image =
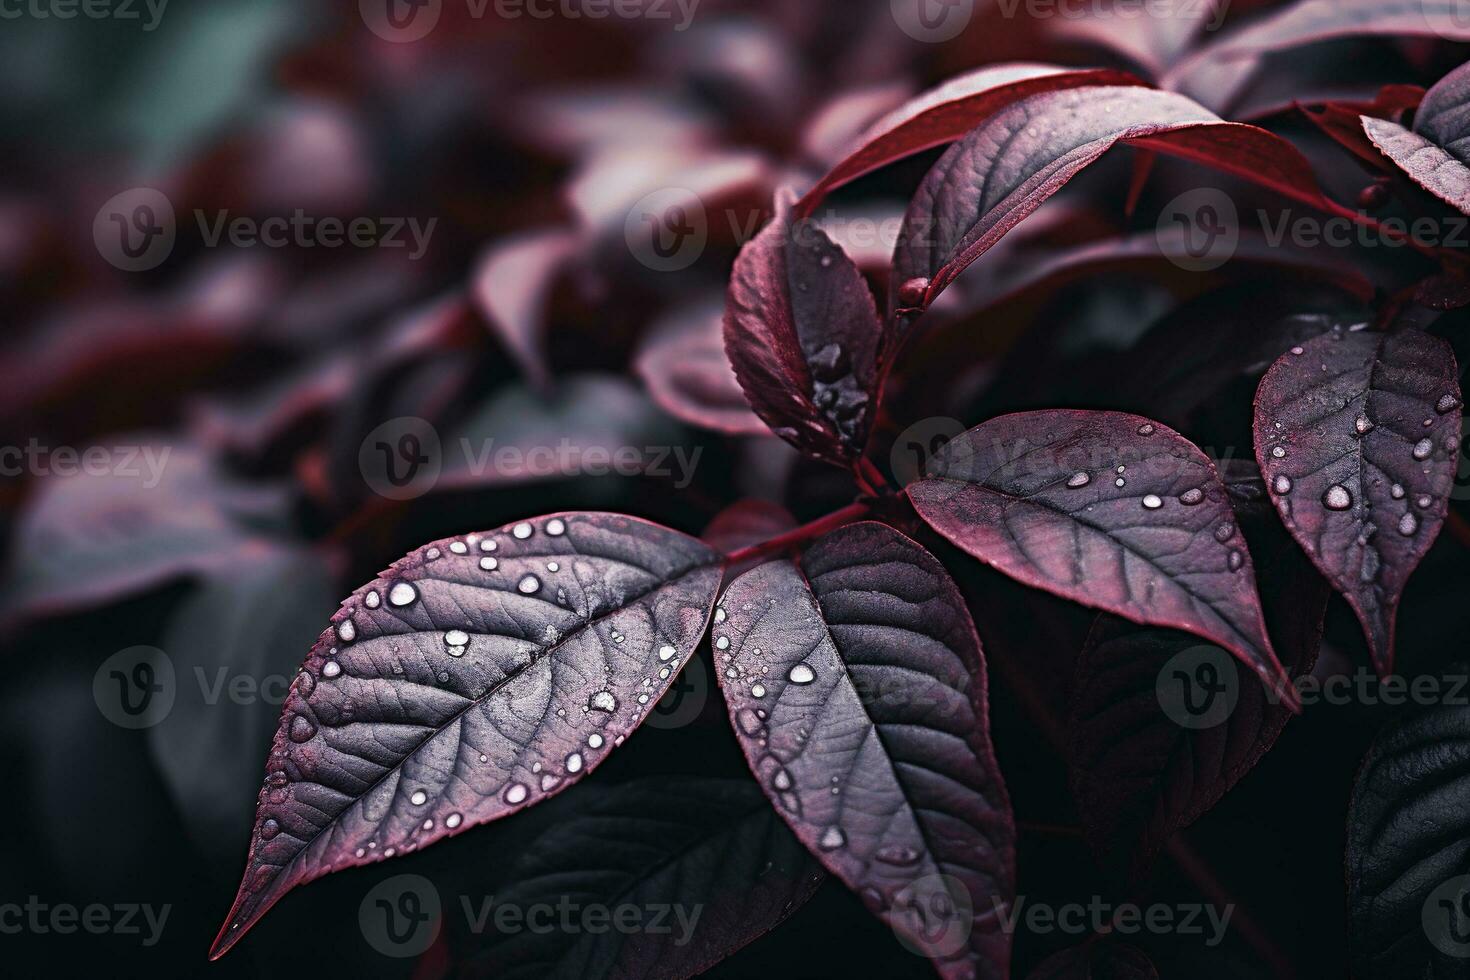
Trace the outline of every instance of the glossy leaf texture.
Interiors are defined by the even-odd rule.
[[[1106,942],[1088,942],[1074,948],[1062,951],[1046,959],[1030,974],[1028,980],[1158,980],[1158,973],[1148,956],[1132,946]]]
[[[1373,661],[1381,674],[1392,672],[1394,623],[1404,585],[1437,536],[1446,516],[1459,451],[1461,399],[1455,357],[1447,342],[1413,329],[1390,333],[1334,331],[1289,350],[1267,372],[1257,392],[1254,421],[1256,456],[1283,523],[1325,576],[1348,601],[1364,627]]]
[[[943,977],[1007,978],[1010,938],[1001,928],[1001,915],[1014,900],[1014,829],[1009,800],[989,742],[985,670],[978,638],[961,596],[944,568],[918,544],[882,524],[865,522],[842,528],[818,540],[799,561],[770,561],[734,579],[716,608],[713,644],[721,687],[748,762],[773,805],[804,843],[913,949],[930,957]]]
[[[722,576],[719,555],[692,537],[637,519],[601,513],[567,513],[437,542],[410,554],[348,598],[313,647],[287,697],[268,761],[243,882],[211,955],[222,956],[285,891],[330,872],[393,857],[539,802],[593,771],[644,719],[697,646]]]
[[[949,149],[926,176],[907,212],[895,256],[894,282],[909,284],[922,299],[903,306],[926,306],[966,268],[1082,170],[1119,142],[1198,161],[1299,198],[1321,200],[1310,166],[1293,146],[1263,129],[1225,121],[1182,95],[1138,87],[1097,86],[1031,96],[997,113]]]
[[[674,312],[651,330],[638,355],[635,367],[655,402],[663,409],[684,422],[732,435],[769,435],[769,428],[752,412],[728,359],[723,344],[723,306],[720,302],[696,304]]]
[[[1427,91],[1415,114],[1412,131],[1392,121],[1365,115],[1361,121],[1364,130],[1377,148],[1422,187],[1462,212],[1470,214],[1470,148],[1470,62],[1452,71]]]
[[[881,360],[886,344],[886,333],[867,283],[853,262],[814,223],[793,218],[791,196],[785,191],[778,195],[776,216],[740,253],[731,277],[724,330],[726,352],[752,408],[778,435],[806,453],[842,465],[862,453],[876,402]]]
[[[1023,583],[1139,623],[1182,630],[1223,646],[1272,686],[1286,679],[1265,630],[1251,557],[1213,462],[1183,436],[1161,424],[1126,413],[1059,410],[1019,413],[994,419],[954,438],[931,459],[927,478],[908,486],[909,496],[922,519],[960,548]],[[1294,705],[1295,694],[1287,688],[1281,696]]]
[[[1375,740],[1357,776],[1348,813],[1346,860],[1349,950],[1356,975],[1369,980],[1445,980],[1466,977],[1470,941],[1470,914],[1466,914],[1470,883],[1470,797],[1470,711],[1461,698],[1458,704],[1442,703],[1391,722]],[[1463,664],[1457,681],[1445,677],[1445,690],[1457,689],[1463,679]]]
[[[456,975],[466,978],[600,980],[681,980],[699,974],[774,928],[809,900],[826,874],[774,812],[762,792],[748,780],[669,777],[615,786],[576,805],[510,856],[494,896],[495,905],[528,908],[538,905],[669,910],[636,935],[614,928],[569,935],[561,930],[500,932],[491,924],[463,942],[465,958]]]
[[[798,216],[810,216],[829,193],[860,177],[904,158],[956,140],[997,111],[1022,98],[1042,92],[1057,91],[1088,85],[1123,85],[1144,83],[1123,72],[1105,69],[1071,69],[1036,63],[1010,63],[987,66],[961,75],[906,102],[877,121],[855,140],[844,158],[803,197],[795,209]]]
[[[1221,648],[1202,645],[1197,637],[1174,630],[1137,625],[1110,615],[1098,619],[1077,662],[1068,721],[1070,781],[1088,840],[1103,867],[1117,877],[1141,882],[1168,838],[1206,813],[1270,750],[1290,717],[1289,708],[1271,698],[1263,686],[1247,682]],[[1317,660],[1329,587],[1269,512],[1260,506],[1253,515],[1243,506],[1238,523],[1260,561],[1260,583],[1266,619],[1285,668],[1294,679],[1309,673]],[[1190,684],[1165,710],[1161,686]]]

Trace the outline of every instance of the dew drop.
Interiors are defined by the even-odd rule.
[[[1156,431],[1156,427],[1150,423],[1145,423],[1139,427],[1137,431],[1139,435],[1146,436],[1152,436]]]
[[[528,595],[536,593],[540,588],[541,584],[539,580],[535,575],[527,574],[518,583],[517,587],[520,592]]]
[[[293,718],[289,730],[289,737],[293,742],[302,743],[308,741],[315,735],[317,730],[315,724],[309,719],[303,715],[298,714]]]
[[[524,784],[518,783],[513,783],[506,790],[504,794],[504,799],[506,803],[514,805],[522,802],[528,797],[528,789]],[[450,822],[453,818],[451,817],[446,819],[446,826],[451,826]]]
[[[549,561],[546,565],[547,570],[554,573],[559,571],[560,567],[558,562],[554,561]]]
[[[776,771],[773,778],[773,785],[777,790],[784,791],[791,789],[793,782],[789,772],[783,767]]]
[[[677,653],[676,648],[670,645],[663,645],[658,652],[658,656],[661,661],[667,661],[673,658]]]
[[[461,630],[450,630],[444,634],[444,641],[447,646],[464,646],[468,644],[470,639],[469,635],[465,632]]]
[[[548,792],[555,788],[561,780],[560,777],[550,773],[546,773],[542,775],[540,782],[540,787],[543,792]]]
[[[561,518],[552,518],[546,524],[544,529],[547,534],[554,537],[564,535],[566,531],[566,524]]]
[[[788,676],[790,681],[795,684],[802,685],[808,684],[814,681],[815,674],[812,668],[807,664],[803,662],[795,665],[790,669]]]
[[[482,570],[489,571],[495,571],[498,567],[498,560],[493,557],[482,557],[479,562],[479,566]]]
[[[465,555],[468,551],[468,546],[462,541],[455,541],[450,543],[449,550],[456,555]]]
[[[1364,415],[1359,415],[1356,419],[1354,424],[1357,434],[1362,435],[1366,434],[1374,429],[1374,424]]]
[[[342,643],[350,643],[354,641],[356,637],[356,631],[354,622],[349,618],[339,623],[336,630],[337,635]]]
[[[604,690],[597,692],[590,697],[589,704],[590,709],[602,712],[613,712],[617,707],[617,701],[614,695],[609,691]]]
[[[763,698],[767,692],[765,688],[761,683],[757,683],[752,686],[751,691],[752,696],[758,699]]]
[[[730,641],[728,636],[721,636],[716,639],[715,643],[716,649],[725,650],[730,647]]]
[[[411,585],[405,582],[398,582],[393,585],[389,592],[389,602],[393,605],[399,607],[406,606],[414,602],[419,597],[416,589]]]
[[[1436,411],[1440,414],[1446,414],[1455,410],[1460,407],[1460,401],[1454,394],[1445,394],[1439,400],[1436,405]]]
[[[887,864],[898,866],[912,865],[920,859],[921,855],[915,848],[891,845],[880,848],[875,855],[876,859]]]
[[[1400,534],[1407,537],[1412,536],[1417,532],[1419,525],[1418,518],[1411,512],[1406,512],[1399,521],[1398,530]]]
[[[594,732],[588,736],[587,741],[588,746],[593,749],[600,749],[604,744],[604,739],[602,735]]]
[[[441,557],[441,552],[439,548],[435,547],[430,547],[425,553],[426,560],[436,560]]]
[[[427,801],[427,793],[423,790],[417,790],[412,793],[410,800],[411,804],[415,806],[423,806]]]
[[[716,609],[714,616],[714,623],[719,624],[725,622],[727,618],[726,610],[721,606]]]
[[[1115,480],[1115,486],[1121,488],[1126,486],[1126,480],[1120,477]]]
[[[1426,459],[1433,453],[1433,445],[1432,440],[1425,438],[1416,443],[1412,451],[1413,459],[1422,461]]]
[[[834,850],[843,846],[846,842],[845,835],[841,829],[835,826],[831,826],[826,829],[819,841],[819,846],[825,850]]]
[[[1284,475],[1280,475],[1275,478],[1272,487],[1273,491],[1279,495],[1287,495],[1292,491],[1293,484],[1290,478]]]
[[[374,609],[379,607],[381,600],[378,592],[374,591],[369,591],[364,599],[364,604],[367,608]]]
[[[1244,556],[1242,552],[1232,549],[1229,554],[1228,559],[1228,566],[1231,571],[1238,571],[1243,567],[1244,561]]]
[[[565,762],[565,766],[568,773],[577,773],[582,769],[583,761],[581,754],[577,752],[573,752],[566,757]]]
[[[1299,346],[1291,348],[1290,354],[1297,356],[1301,356],[1304,352],[1304,348]]]
[[[494,552],[498,547],[498,543],[493,539],[486,538],[479,541],[479,549],[485,553]]]
[[[1278,445],[1272,449],[1271,454],[1275,459],[1282,459],[1286,457],[1287,453],[1286,449],[1282,446]]]
[[[1396,483],[1392,485],[1390,492],[1392,499],[1402,499],[1406,493],[1405,488],[1401,485]]]
[[[464,656],[466,652],[466,647],[461,645],[452,645],[447,648],[447,652],[451,657],[460,658]]]
[[[1416,500],[1416,504],[1422,509],[1427,509],[1433,504],[1433,498],[1429,495],[1420,495]]]
[[[532,525],[526,522],[522,522],[515,525],[512,530],[513,536],[517,539],[524,540],[530,538],[534,532]]]
[[[322,675],[327,678],[334,678],[340,675],[341,671],[340,665],[335,661],[327,661],[322,668]]]
[[[1233,538],[1237,530],[1232,522],[1224,522],[1215,529],[1214,535],[1217,541],[1221,543],[1227,542]]]
[[[1323,504],[1327,509],[1335,511],[1346,511],[1352,506],[1353,500],[1351,493],[1347,488],[1341,485],[1333,485],[1324,493]]]
[[[1163,501],[1158,495],[1152,494],[1148,494],[1142,500],[1142,504],[1146,509],[1155,510],[1163,507]]]
[[[268,840],[276,836],[280,830],[280,825],[275,819],[267,819],[262,824],[260,834],[263,839]]]
[[[1203,502],[1205,495],[1203,490],[1199,488],[1192,488],[1184,493],[1178,498],[1181,503],[1187,506],[1194,506]]]
[[[1069,488],[1079,488],[1087,486],[1091,480],[1091,476],[1085,472],[1079,471],[1071,476],[1066,483]]]

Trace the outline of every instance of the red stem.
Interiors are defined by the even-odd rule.
[[[726,556],[727,563],[732,565],[761,558],[793,548],[836,528],[867,515],[870,508],[867,502],[859,501],[807,524],[765,541],[736,550]]]

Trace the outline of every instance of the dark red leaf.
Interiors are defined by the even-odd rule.
[[[1203,646],[1195,635],[1154,627],[1142,627],[1116,617],[1101,616],[1077,661],[1069,715],[1069,767],[1073,791],[1089,842],[1107,871],[1135,882],[1143,879],[1166,840],[1213,807],[1271,748],[1291,715],[1287,706],[1273,701],[1259,684],[1242,683],[1234,663],[1219,647]],[[1239,524],[1261,562],[1260,583],[1265,614],[1285,669],[1294,679],[1309,673],[1317,658],[1329,587],[1267,510],[1247,517],[1239,507]],[[1166,672],[1183,671],[1182,683],[1194,683],[1194,671],[1203,668],[1219,678],[1219,686],[1186,692],[1193,699],[1181,716],[1181,701],[1171,700],[1166,712],[1159,687],[1176,683]]]
[[[500,932],[492,927],[465,942],[467,955],[457,976],[503,979],[517,977],[618,980],[683,980],[703,972],[772,929],[808,901],[826,875],[775,814],[765,796],[746,779],[664,778],[614,786],[560,819],[518,851],[494,895],[495,906],[607,907],[669,908],[665,922],[636,936],[615,928],[571,936],[561,930]]]
[[[569,230],[549,229],[522,235],[495,245],[482,256],[474,280],[474,298],[480,312],[525,374],[534,384],[545,385],[549,378],[543,347],[545,309],[558,276],[581,245],[581,236]]]
[[[922,519],[962,549],[1021,582],[1140,623],[1180,629],[1222,645],[1255,671],[1269,687],[1286,680],[1264,627],[1251,558],[1215,466],[1198,448],[1172,429],[1138,416],[1114,412],[1044,411],[1013,414],[992,420],[951,440],[930,460],[929,478],[911,485],[907,491]],[[1287,689],[1282,695],[1294,705],[1294,693]]]
[[[1428,678],[1455,692],[1453,698],[1394,720],[1377,736],[1358,773],[1347,819],[1346,872],[1348,891],[1348,944],[1355,975],[1377,980],[1412,980],[1463,977],[1470,944],[1466,942],[1466,891],[1470,884],[1465,845],[1470,802],[1466,790],[1470,785],[1470,714],[1461,695],[1465,666],[1460,663],[1446,679]]]
[[[1015,63],[988,66],[956,77],[898,107],[868,128],[848,153],[796,206],[797,216],[810,216],[826,196],[837,188],[890,163],[959,138],[994,113],[1015,101],[1040,92],[1055,91],[1089,85],[1140,85],[1144,83],[1123,72],[1101,69],[1069,69],[1043,64]]]
[[[1007,978],[1010,940],[1000,925],[1014,897],[1014,829],[1008,797],[990,746],[985,672],[979,642],[963,600],[943,567],[919,545],[884,525],[864,521],[820,538],[797,563],[773,560],[742,575],[729,586],[716,610],[713,632],[719,679],[749,764],[778,811],[805,844],[911,947],[932,958],[943,977]]]
[[[779,436],[809,454],[843,465],[863,452],[876,399],[881,357],[886,345],[886,332],[865,279],[849,258],[811,221],[793,219],[791,195],[783,191],[777,198],[777,215],[740,253],[731,277],[724,330],[726,352],[752,408]]]
[[[1419,185],[1463,212],[1470,214],[1470,128],[1470,62],[1452,71],[1427,91],[1415,114],[1412,131],[1394,122],[1365,115],[1360,123],[1372,143]]]
[[[1149,958],[1134,947],[1104,942],[1089,942],[1049,957],[1030,974],[1029,980],[1158,980],[1158,973]]]
[[[720,557],[695,539],[644,521],[602,513],[569,513],[434,543],[411,554],[349,597],[312,649],[287,698],[268,762],[243,882],[210,956],[220,957],[289,889],[333,871],[383,860],[512,813],[564,789],[598,766],[649,713],[703,634],[720,579]]]
[[[1254,420],[1256,455],[1284,523],[1326,577],[1348,601],[1362,622],[1375,666],[1385,676],[1392,670],[1394,621],[1404,585],[1437,536],[1445,518],[1459,451],[1461,397],[1454,354],[1447,342],[1412,329],[1389,334],[1338,330],[1295,347],[1274,364],[1258,388]]]
[[[926,177],[910,205],[895,257],[895,281],[924,283],[923,305],[929,304],[962,271],[1083,169],[1119,142],[1201,162],[1301,199],[1322,200],[1309,164],[1294,147],[1277,136],[1256,127],[1224,122],[1198,104],[1178,94],[1136,87],[1099,86],[1033,96],[1006,107],[949,149]]]
[[[1373,100],[1365,102],[1330,102],[1319,105],[1303,105],[1299,106],[1307,117],[1327,135],[1363,160],[1383,170],[1383,155],[1366,135],[1361,117],[1366,115],[1397,123],[1404,113],[1417,107],[1424,96],[1424,89],[1411,85],[1389,85],[1383,87]]]
[[[769,435],[770,429],[752,412],[725,352],[722,331],[723,308],[717,304],[700,304],[672,313],[664,322],[654,327],[637,357],[636,368],[655,402],[675,417],[688,423],[733,435]]]

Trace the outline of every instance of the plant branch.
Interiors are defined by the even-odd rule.
[[[821,535],[866,516],[870,510],[870,505],[865,501],[859,501],[819,519],[763,542],[738,549],[725,555],[727,563],[732,565],[762,558],[794,548]]]

